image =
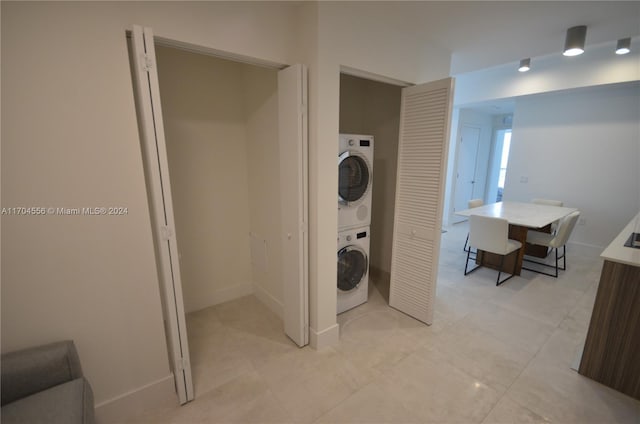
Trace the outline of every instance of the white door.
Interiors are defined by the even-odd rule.
[[[440,244],[444,190],[446,174],[448,144],[452,102],[453,78],[447,78],[442,80],[402,89],[396,192],[389,304],[393,307],[427,324],[432,324]]]
[[[482,193],[476,193],[476,177],[477,161],[480,132],[480,128],[465,125],[462,127],[457,150],[458,154],[454,204],[454,211],[468,209],[468,201],[475,198],[482,197]],[[452,218],[452,222],[459,222],[467,219],[454,214]]]
[[[307,68],[303,65],[294,65],[278,72],[280,173],[281,206],[283,273],[284,282],[283,286],[284,322],[285,333],[299,346],[308,345],[308,204],[307,200],[308,172],[307,99]]]
[[[169,347],[169,353],[180,403],[184,404],[194,398],[181,281],[168,166],[153,36],[152,29],[134,25],[132,35],[132,59],[135,76],[136,103],[143,155],[143,157],[158,270],[160,280],[164,314]]]

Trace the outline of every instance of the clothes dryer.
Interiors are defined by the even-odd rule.
[[[338,233],[337,272],[337,312],[338,314],[353,308],[366,302],[368,298],[369,254],[370,241],[369,226],[364,227],[355,228],[342,231]]]
[[[374,137],[370,135],[339,134],[339,150],[338,163],[339,173],[338,196],[338,230],[367,226],[371,224],[372,187],[373,179],[373,159]]]

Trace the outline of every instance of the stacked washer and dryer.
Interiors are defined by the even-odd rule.
[[[366,302],[368,297],[370,231],[371,217],[374,138],[369,135],[339,134],[339,155],[338,160],[339,172],[338,205],[337,300],[337,313],[339,314]]]

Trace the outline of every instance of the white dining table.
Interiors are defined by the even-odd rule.
[[[510,224],[530,228],[542,228],[564,217],[577,210],[576,208],[562,207],[522,202],[504,201],[485,205],[478,207],[455,212],[456,215],[465,216],[477,215],[489,217],[494,217],[507,219]]]
[[[527,230],[532,229],[550,232],[550,224],[563,218],[578,209],[572,208],[521,202],[504,201],[455,212],[456,215],[467,216],[476,215],[506,219],[510,225],[509,238],[520,241],[524,248],[518,250],[515,256],[515,275],[520,275],[524,254],[535,256],[546,257],[547,249],[536,246],[526,245]],[[500,262],[495,255],[488,252],[477,256],[477,262],[485,266],[496,267]],[[508,269],[513,262],[508,259],[504,266]]]

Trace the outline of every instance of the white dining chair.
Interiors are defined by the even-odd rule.
[[[530,203],[545,205],[562,207],[563,205],[563,201],[555,200],[551,199],[537,198],[533,198]],[[559,223],[558,221],[554,221],[551,225],[551,233],[554,234],[557,232],[557,228]]]
[[[566,243],[572,232],[580,215],[580,211],[576,211],[561,219],[556,235],[539,232],[528,232],[526,241],[527,243],[546,247],[555,250],[555,265],[553,265],[525,258],[524,261],[537,264],[545,267],[554,268],[556,274],[547,273],[543,271],[529,268],[522,267],[522,269],[543,274],[549,276],[558,277],[558,270],[566,270]],[[559,260],[563,258],[563,266],[559,268]],[[559,247],[563,247],[563,251],[562,255],[559,254]]]
[[[468,201],[468,209],[479,207],[484,205],[484,203],[483,199],[472,199]],[[468,251],[468,248],[469,234],[468,232],[463,249],[464,251]]]
[[[472,269],[468,270],[469,259],[476,260],[481,251],[493,253],[501,256],[500,266],[496,282],[496,287],[513,277],[516,266],[516,261],[514,261],[514,268],[510,276],[501,281],[500,276],[503,271],[505,257],[521,248],[522,244],[518,241],[509,239],[508,237],[509,225],[507,220],[502,218],[488,217],[476,215],[471,215],[469,221],[470,228],[469,235],[469,248],[467,251],[467,259],[465,265],[465,276],[483,266],[479,265]],[[471,251],[472,247],[476,249],[475,257],[471,257]]]
[[[531,200],[531,203],[538,204],[563,207],[563,202],[558,200],[547,199],[541,198],[535,198]]]

